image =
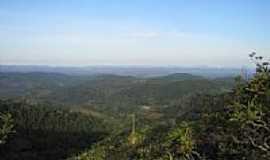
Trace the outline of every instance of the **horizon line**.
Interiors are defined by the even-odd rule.
[[[39,67],[58,68],[79,68],[98,67],[105,67],[103,68],[110,67],[131,68],[133,67],[136,68],[181,68],[204,69],[243,69],[243,68],[247,69],[251,69],[255,68],[255,67],[243,65],[241,66],[218,66],[200,65],[189,66],[185,65],[162,65],[164,64],[158,65],[140,64],[99,64],[81,65],[67,65],[43,64],[0,64],[0,67],[7,66],[12,67],[10,66],[19,67]]]

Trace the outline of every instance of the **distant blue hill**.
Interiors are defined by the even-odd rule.
[[[99,66],[77,67],[62,67],[42,66],[36,65],[38,66],[30,65],[0,65],[0,72],[12,72],[27,73],[31,72],[54,73],[58,73],[72,75],[89,75],[106,74],[110,74],[126,76],[149,77],[163,76],[171,74],[175,74],[170,76],[179,76],[174,73],[186,73],[199,76],[203,76],[208,78],[225,77],[235,76],[241,74],[241,69],[237,68],[210,68],[204,67],[206,68],[197,68],[175,67],[165,67],[133,66]],[[248,72],[252,72],[250,69]]]

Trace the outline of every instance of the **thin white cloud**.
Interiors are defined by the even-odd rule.
[[[152,31],[150,32],[136,32],[125,34],[128,36],[126,37],[135,38],[156,38],[160,36],[160,33]]]

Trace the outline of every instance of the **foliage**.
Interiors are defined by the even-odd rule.
[[[195,150],[195,144],[194,139],[192,136],[192,130],[190,126],[186,122],[182,122],[179,126],[175,128],[171,131],[169,133],[167,139],[165,143],[166,148],[168,148],[168,153],[170,157],[179,157],[180,159],[187,160],[194,159],[194,157],[199,157],[199,155]]]
[[[5,145],[0,148],[0,153],[3,159],[15,159],[19,158],[28,159],[58,159],[66,157],[82,149],[103,138],[106,134],[106,127],[103,126],[103,121],[98,118],[88,115],[63,109],[52,108],[48,106],[36,105],[31,105],[24,102],[16,102],[8,100],[0,101],[0,112],[11,113],[1,119],[6,120],[5,130],[8,129],[8,131],[14,127],[15,127],[16,133]],[[13,120],[10,119],[10,114],[13,114]],[[13,126],[9,126],[11,121]]]
[[[238,93],[236,97],[231,106],[229,106],[229,113],[228,111],[229,120],[231,124],[229,128],[227,128],[225,134],[230,135],[232,142],[226,143],[224,144],[230,146],[235,145],[233,153],[236,156],[240,156],[246,159],[254,159],[255,157],[258,159],[266,159],[270,157],[270,118],[269,119],[270,111],[269,101],[270,81],[270,74],[268,66],[269,63],[263,62],[263,57],[257,56],[254,61],[257,67],[257,72],[253,79],[252,79],[243,86],[239,87]],[[249,56],[252,58],[257,54],[253,53]],[[233,154],[230,150],[228,154]]]
[[[10,134],[15,132],[14,129],[14,122],[12,117],[10,113],[5,113],[7,114],[0,113],[0,145],[5,144],[10,135]]]
[[[269,159],[270,155],[270,143],[269,139],[270,131],[270,121],[269,117],[270,113],[269,104],[270,77],[269,72],[268,63],[262,62],[263,58],[261,57],[255,57],[255,63],[257,67],[256,73],[253,78],[247,81],[238,78],[237,84],[230,96],[230,100],[224,104],[223,109],[219,111],[215,111],[211,110],[203,113],[204,123],[200,124],[202,133],[199,139],[202,140],[200,146],[203,147],[208,146],[217,154],[209,154],[209,152],[205,152],[203,148],[200,149],[202,154],[206,154],[209,159],[214,159],[218,158],[232,160],[242,159],[249,160],[257,159],[260,160]],[[251,54],[252,59],[255,55],[255,53]],[[206,140],[202,137],[209,137]],[[210,140],[213,142],[208,142]]]

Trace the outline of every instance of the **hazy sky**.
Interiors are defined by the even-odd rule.
[[[0,64],[31,64],[54,65],[94,65],[98,64],[117,65],[125,64],[136,65],[160,65],[199,66],[203,65],[212,66],[222,66],[231,67],[247,65],[249,61],[247,55],[254,50],[261,55],[270,57],[270,0],[153,0],[47,0],[0,0]]]

